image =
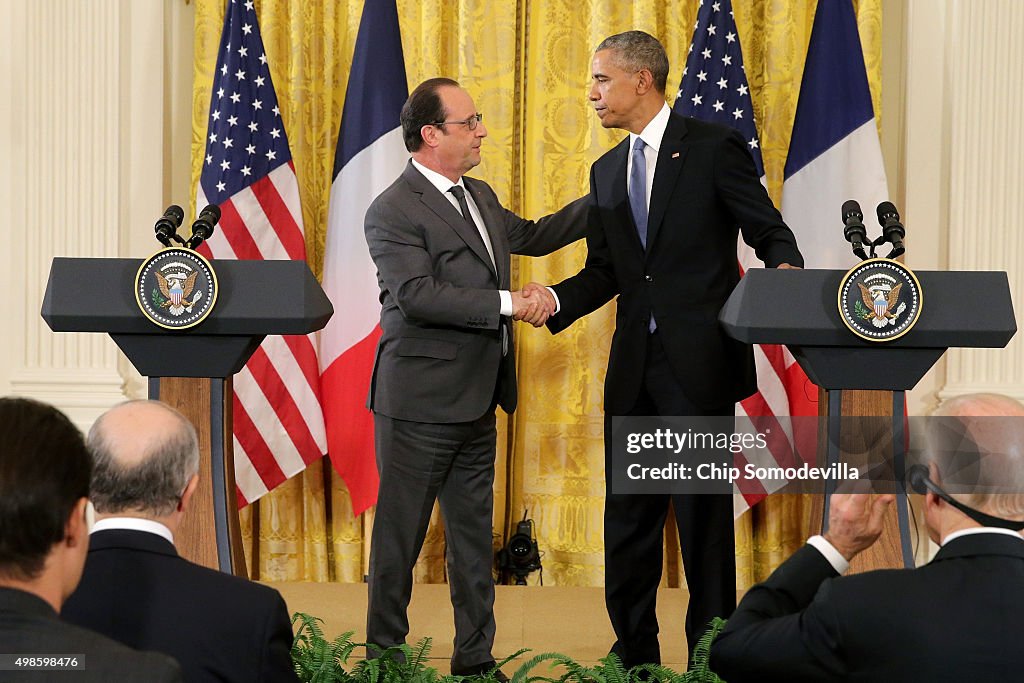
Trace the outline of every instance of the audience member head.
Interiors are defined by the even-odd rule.
[[[88,548],[87,509],[91,464],[81,433],[62,412],[51,406],[30,399],[6,397],[0,399],[0,585],[17,588],[35,593],[48,601],[57,611],[78,584]]]
[[[1011,520],[1024,520],[1024,405],[1011,398],[995,394],[970,394],[949,399],[939,407],[929,422],[927,456],[930,478],[956,500],[970,507],[990,515]],[[954,531],[980,525],[930,492],[926,498],[926,520],[933,538],[938,541]]]
[[[87,444],[94,463],[91,495],[99,517],[137,517],[159,521],[174,531],[198,482],[199,452],[197,435],[191,423],[176,410],[158,401],[139,400],[123,403],[107,411],[94,424],[88,435]]]
[[[596,48],[592,63],[592,82],[588,96],[596,111],[603,127],[625,129],[638,135],[665,104],[665,93],[669,68],[669,62],[664,48],[656,38],[642,31],[633,30],[607,37]]]

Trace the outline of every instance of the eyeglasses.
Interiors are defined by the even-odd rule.
[[[469,131],[475,130],[478,125],[482,120],[482,113],[477,113],[465,120],[453,121],[446,121],[436,122],[431,125],[442,127],[446,125],[466,125]]]

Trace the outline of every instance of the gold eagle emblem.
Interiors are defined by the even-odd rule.
[[[161,308],[167,308],[172,315],[179,316],[184,312],[191,312],[192,308],[202,296],[202,291],[197,291],[194,298],[189,299],[195,289],[195,283],[198,275],[198,271],[193,272],[185,278],[178,274],[173,274],[167,277],[156,270],[155,274],[160,292],[167,298],[161,304]]]

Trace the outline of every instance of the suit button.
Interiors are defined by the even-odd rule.
[[[648,283],[653,283],[654,280],[652,276],[650,275],[645,275],[644,278]]]

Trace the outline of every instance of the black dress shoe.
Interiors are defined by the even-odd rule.
[[[503,673],[500,669],[495,671],[496,662],[492,661],[481,664],[461,669],[452,668],[451,675],[470,677],[482,677],[494,670],[493,676],[494,680],[504,683],[510,681],[509,677]]]

